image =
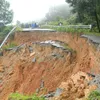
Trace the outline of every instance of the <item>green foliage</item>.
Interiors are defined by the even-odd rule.
[[[66,0],[66,3],[67,1],[70,5],[71,6],[73,7],[73,13],[77,13],[77,20],[76,21],[81,23],[88,24],[93,24],[94,23],[97,27],[100,33],[100,0]]]
[[[7,34],[12,28],[12,26],[3,26],[5,27],[0,27],[0,34],[1,32]]]
[[[13,27],[11,26],[5,26],[4,31],[3,29],[3,33],[8,34],[6,33],[10,32]]]
[[[91,35],[100,36],[100,33],[94,32],[86,32],[83,34]]]
[[[14,93],[10,94],[10,95],[8,100],[46,100],[42,97],[39,97],[36,95],[35,94],[31,96],[24,95],[17,93]]]
[[[95,91],[97,90],[93,91],[92,91],[88,97],[87,100],[100,100],[100,91]]]
[[[8,44],[3,46],[3,49],[6,50],[10,48],[12,48],[18,45],[14,42],[12,42]]]
[[[9,1],[8,3],[6,0],[0,0],[0,22],[3,22],[5,24],[11,23],[13,18],[13,11],[9,9],[10,7]]]
[[[46,21],[50,22],[51,21],[60,21],[61,19],[65,19],[70,16],[70,11],[71,9],[68,4],[61,4],[63,5],[58,5],[57,7],[57,5],[53,7],[50,8],[48,13],[47,13],[45,17],[46,17]],[[66,9],[65,10],[65,8],[66,8]]]
[[[76,28],[71,28],[66,25],[67,26],[63,26],[55,27],[51,25],[51,26],[48,25],[41,28],[48,28],[53,29],[59,32],[63,32],[72,33],[86,33],[90,32],[90,29],[86,29]]]
[[[21,27],[17,27],[15,31],[18,32],[22,31],[22,28]]]
[[[5,27],[0,27],[0,40],[3,40],[4,38],[8,33],[8,31],[9,33],[12,28],[12,26],[3,26]]]
[[[71,48],[71,46],[70,48],[68,44],[61,45],[64,47],[64,48],[72,52],[77,52]]]

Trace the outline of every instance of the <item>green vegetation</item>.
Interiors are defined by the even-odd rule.
[[[8,44],[3,46],[2,48],[5,50],[10,49],[8,48],[12,48],[18,45],[14,42],[12,42]]]
[[[10,8],[10,3],[8,1],[4,0],[0,0],[0,42],[3,40],[6,35],[12,28],[12,26],[5,26],[8,24],[12,22],[13,18],[13,12]]]
[[[92,25],[97,27],[97,28],[100,33],[100,0],[66,0],[66,2],[70,4],[70,6],[74,7],[73,8],[72,12],[73,10],[73,13],[76,13],[77,15],[76,22],[79,23],[88,24],[92,24]]]
[[[57,25],[61,22],[63,24],[61,25],[66,27],[57,27],[47,26],[47,28],[55,29],[57,31],[62,32],[77,33],[92,34],[97,35],[97,37],[99,32],[100,34],[100,0],[66,0],[67,3],[69,3],[69,5],[56,6],[51,8],[50,9],[48,13],[47,13],[45,17],[47,19],[42,20],[45,22],[42,24],[50,25],[59,26]],[[76,28],[72,27],[68,28],[67,25],[91,25],[91,30],[89,29]],[[69,6],[70,4],[70,8]]]
[[[70,48],[68,44],[64,44],[63,47],[68,50],[72,52],[74,51],[71,47]]]
[[[9,31],[10,33],[10,31],[12,28],[12,26],[3,26],[5,27],[0,27],[0,37],[4,37]]]
[[[35,94],[31,96],[24,95],[17,93],[14,93],[10,94],[10,95],[8,100],[46,100],[42,97],[39,97],[36,95]]]
[[[53,23],[59,22],[63,22],[61,23],[66,24],[66,21],[65,21],[71,14],[70,13],[71,7],[68,7],[70,6],[66,3],[67,4],[55,5],[53,8],[53,6],[49,8],[48,14],[47,12],[45,16],[45,21],[49,23],[55,22]],[[65,10],[65,8],[66,8],[66,9]],[[57,24],[58,26],[58,23]]]
[[[13,19],[13,12],[14,11],[10,10],[10,3],[8,1],[4,0],[0,0],[0,23],[3,23],[5,25],[11,23]]]
[[[50,28],[55,30],[59,32],[63,32],[74,33],[83,33],[90,32],[90,29],[86,29],[76,28],[70,28],[66,26],[62,27],[64,26],[61,26],[57,27],[51,26],[47,25],[49,26],[42,26],[42,28]]]
[[[21,27],[17,27],[15,31],[18,32],[22,31],[22,28]]]
[[[92,91],[88,97],[87,100],[100,100],[100,91],[95,91],[97,90],[93,91]]]
[[[62,27],[64,26],[55,27],[51,26],[47,25],[49,26],[43,26],[40,28],[48,28],[56,30],[58,32],[65,32],[75,34],[75,33],[82,34],[93,35],[100,36],[100,33],[97,32],[97,29],[92,30],[88,29],[74,28],[69,28],[66,26]]]
[[[2,26],[4,27],[0,27],[0,41],[2,41],[8,33],[9,31],[10,33],[10,29],[11,30],[13,26]]]

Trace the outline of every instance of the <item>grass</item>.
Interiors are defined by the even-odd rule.
[[[98,29],[95,29],[91,31],[90,29],[86,29],[76,28],[68,28],[67,26],[65,27],[54,27],[50,26],[46,26],[41,28],[50,28],[55,30],[59,32],[63,32],[72,33],[74,34],[77,33],[81,34],[79,33],[83,34],[92,35],[100,36],[100,33],[96,30]]]
[[[30,96],[17,93],[14,93],[10,94],[10,95],[8,99],[9,100],[46,100],[42,97],[39,97],[34,94],[35,95]]]
[[[17,27],[15,30],[15,32],[21,32],[22,30],[22,28],[21,27]]]
[[[87,32],[83,34],[91,35],[100,36],[100,33],[96,32]]]
[[[70,48],[68,44],[63,44],[62,46],[66,49],[72,52],[74,51],[71,47]]]
[[[87,100],[100,100],[100,91],[94,90],[96,91],[92,91],[88,97]]]
[[[12,48],[18,45],[14,42],[12,42],[8,44],[3,46],[3,48],[2,46],[3,50],[8,50],[6,49]]]

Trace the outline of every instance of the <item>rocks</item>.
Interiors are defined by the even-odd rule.
[[[33,58],[32,61],[32,63],[35,63],[36,62],[36,58]]]
[[[95,85],[90,85],[89,88],[90,91],[96,90],[98,87]]]
[[[84,90],[78,90],[77,97],[77,98],[81,98],[85,96]]]
[[[50,55],[57,58],[61,58],[65,56],[57,53],[53,53]]]
[[[10,76],[13,75],[14,72],[12,71],[10,72],[9,73]]]
[[[63,91],[63,89],[57,88],[56,92],[55,90],[55,95],[53,96],[60,96]]]
[[[45,95],[44,96],[45,99],[49,98],[54,97],[55,93],[56,92],[52,92],[50,93],[49,93]]]
[[[74,86],[71,90],[72,93],[76,93],[77,92],[77,88],[75,87]]]
[[[98,74],[99,75],[95,75],[95,78],[94,76],[93,81],[92,79],[89,83],[89,85],[95,85],[99,88],[96,89],[100,90],[100,75]]]
[[[41,80],[40,87],[40,89],[44,88],[44,80]]]
[[[76,98],[80,98],[78,99],[85,97],[85,89],[87,88],[86,85],[86,80],[88,80],[88,75],[83,72],[79,72],[77,73],[72,75],[68,81],[66,82],[62,82],[60,86],[58,87],[61,89],[62,89],[59,94],[59,96],[58,94],[56,98],[56,95],[54,100],[75,100]]]
[[[66,100],[70,95],[70,93],[66,91],[65,91],[59,96],[61,97],[57,100],[61,99],[59,100],[64,100],[62,99]]]
[[[32,52],[30,55],[30,57],[35,55],[35,52]]]
[[[33,50],[32,46],[29,46],[28,48],[30,53],[34,52],[33,51]]]

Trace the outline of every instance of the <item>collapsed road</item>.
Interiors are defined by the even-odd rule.
[[[91,77],[86,73],[90,73],[92,75],[98,75],[100,72],[100,63],[99,65],[100,59],[100,53],[97,49],[92,42],[88,43],[88,39],[79,37],[75,34],[62,33],[58,32],[37,32],[33,31],[35,32],[16,32],[12,41],[10,39],[7,45],[12,42],[17,44],[18,45],[13,48],[7,48],[7,49],[3,51],[4,55],[0,57],[0,100],[8,100],[9,95],[16,92],[24,94],[29,95],[36,93],[39,95],[43,95],[47,98],[51,99],[52,100],[75,100],[76,98],[80,99],[85,97],[87,94],[86,89],[89,92],[95,88],[91,88],[91,84],[89,87],[89,82],[91,81]],[[98,76],[96,78],[97,82],[93,82],[97,84],[99,81],[97,80]]]

